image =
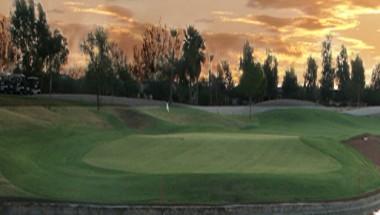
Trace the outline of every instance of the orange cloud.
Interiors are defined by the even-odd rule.
[[[318,0],[311,0],[307,1],[299,0],[248,0],[247,6],[253,8],[270,8],[281,9],[292,8],[300,11],[307,15],[316,16],[326,15],[330,15],[334,12],[333,9],[337,7],[344,6],[348,9],[353,9],[362,7],[369,8],[380,8],[380,2],[376,0],[322,0],[324,1]]]
[[[300,49],[278,36],[274,35],[259,35],[255,34],[227,33],[204,33],[207,49],[219,53],[240,53],[245,41],[250,41],[254,46],[263,50],[269,49],[277,53],[282,54],[299,57],[303,54]]]
[[[85,56],[81,52],[80,47],[80,43],[84,40],[88,33],[94,30],[97,26],[93,25],[89,25],[76,23],[68,23],[56,22],[58,23],[53,23],[53,27],[60,29],[63,33],[66,38],[67,38],[70,51],[69,60],[68,64],[71,66],[75,65],[76,66],[85,67],[87,63]],[[141,23],[136,22],[126,25],[112,25],[106,26],[106,30],[109,35],[110,40],[117,43],[122,50],[128,55],[126,56],[132,57],[133,51],[134,46],[140,43],[142,33],[145,29],[145,25]]]
[[[280,63],[280,72],[292,65],[296,66],[296,71],[301,75],[305,69],[306,58],[311,54],[318,59],[320,55],[321,43],[327,33],[334,35],[334,56],[339,50],[340,45],[345,44],[351,53],[360,53],[369,68],[379,61],[375,56],[380,56],[380,42],[376,39],[379,34],[380,25],[377,21],[380,16],[380,0],[250,0],[220,1],[216,4],[199,0],[189,1],[184,12],[183,5],[177,0],[157,0],[153,1],[145,0],[134,1],[96,0],[92,1],[86,0],[39,0],[43,3],[48,16],[48,21],[55,27],[60,28],[69,41],[70,51],[69,65],[85,65],[85,60],[79,49],[79,45],[89,31],[95,29],[96,25],[101,25],[108,30],[110,39],[118,43],[131,59],[133,46],[139,43],[146,23],[154,24],[160,20],[169,27],[184,28],[188,25],[192,24],[202,32],[206,40],[207,52],[215,54],[215,62],[221,60],[227,60],[231,62],[231,67],[237,71],[239,59],[244,42],[248,40],[254,45],[256,57],[261,61],[265,58],[266,49],[270,49],[278,56]],[[0,8],[0,13],[8,15],[12,7],[12,1],[5,1]]]
[[[294,27],[306,29],[311,30],[316,30],[325,28],[330,27],[332,27],[331,23],[327,23],[321,22],[321,20],[315,17],[305,17],[287,18],[277,17],[265,15],[261,15],[251,18],[269,27],[281,28],[284,27]]]
[[[84,7],[80,4],[78,5],[70,5],[72,10],[75,12],[89,13],[107,16],[116,18],[119,21],[124,21],[133,22],[132,15],[133,17],[133,15],[132,11],[127,8],[119,6],[113,5],[98,5],[95,7]]]

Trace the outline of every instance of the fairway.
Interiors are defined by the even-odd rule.
[[[104,107],[98,112],[95,107],[62,105],[50,107],[42,105],[9,107],[0,107],[0,197],[17,197],[65,201],[119,204],[217,204],[236,203],[322,201],[353,197],[376,190],[380,187],[380,175],[378,169],[373,163],[343,141],[363,133],[380,134],[380,119],[375,117],[356,117],[334,112],[306,109],[280,110],[258,114],[251,120],[244,116],[231,116],[208,113],[185,107],[173,107],[169,113],[162,107],[133,108],[121,107]]]
[[[338,170],[341,166],[335,159],[316,150],[307,145],[303,144],[297,136],[286,136],[251,134],[240,134],[184,133],[185,134],[163,135],[145,135],[135,136],[135,135],[98,146],[85,156],[84,160],[89,164],[105,168],[121,170],[128,172],[166,174],[174,173],[178,174],[183,173],[212,173],[216,174],[221,173],[255,173],[259,174],[264,173],[282,174],[287,173],[320,173]]]

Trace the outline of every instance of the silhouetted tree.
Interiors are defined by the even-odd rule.
[[[182,43],[181,38],[181,34],[175,29],[170,30],[165,26],[158,25],[158,26],[151,25],[146,28],[143,34],[141,46],[134,46],[134,63],[131,69],[135,77],[141,82],[148,82],[152,85],[152,82],[160,82],[164,81],[168,82],[169,87],[169,95],[167,99],[171,103],[173,99],[173,93],[174,83],[177,78],[177,71],[179,70],[181,54],[181,47]]]
[[[230,66],[229,62],[225,60],[224,60],[220,62],[220,65],[224,75],[224,84],[227,91],[231,91],[234,87],[234,83]]]
[[[111,79],[112,85],[112,90],[111,94],[113,95],[126,96],[130,96],[135,97],[138,93],[139,89],[138,88],[138,83],[135,81],[130,72],[130,67],[131,67],[128,63],[127,57],[123,50],[115,43],[110,43],[110,58],[112,66],[112,75]]]
[[[371,88],[374,90],[380,90],[380,64],[377,64],[373,70],[371,80]]]
[[[96,93],[97,99],[97,108],[99,111],[100,105],[100,95],[105,92],[107,87],[106,85],[109,84],[109,80],[112,75],[112,64],[110,56],[110,48],[111,46],[108,40],[108,36],[103,28],[97,28],[94,32],[90,32],[82,43],[81,46],[82,51],[88,56],[89,62],[86,74],[86,78],[91,81],[94,85]]]
[[[334,83],[334,70],[332,66],[332,36],[328,35],[325,40],[322,44],[322,77],[320,81],[321,98],[322,102],[328,103],[329,102],[333,99]]]
[[[9,42],[10,44],[10,39],[8,31],[7,23],[5,18],[4,18],[0,20],[0,72],[2,71],[4,66],[7,64],[8,60],[7,54],[8,50]]]
[[[217,64],[217,67],[216,74],[212,73],[210,73],[208,87],[209,85],[209,97],[213,97],[215,99],[209,101],[209,105],[215,104],[219,105],[223,103],[228,103],[229,95],[234,86],[233,80],[231,72],[228,61],[221,61],[221,62]]]
[[[0,19],[0,72],[3,71],[12,64],[16,61],[17,54],[12,43],[11,38],[8,20],[4,17],[5,18]]]
[[[47,40],[49,37],[49,27],[46,20],[46,15],[40,3],[37,6],[37,10],[36,12],[34,0],[27,1],[25,0],[15,0],[15,10],[11,14],[11,25],[10,29],[13,43],[15,47],[19,50],[21,61],[17,67],[27,76],[34,75],[41,75],[46,65],[46,59],[48,56],[48,45]]]
[[[205,61],[205,56],[204,52],[205,48],[204,40],[200,34],[193,26],[189,26],[184,32],[185,37],[183,46],[182,51],[183,49],[183,56],[184,74],[181,75],[182,79],[185,79],[189,87],[189,91],[190,103],[192,103],[193,94],[192,92],[195,85],[196,87],[200,74],[202,65]]]
[[[225,96],[224,95],[226,92],[225,72],[227,72],[223,69],[228,69],[230,68],[223,67],[222,63],[221,63],[217,65],[217,71],[215,75],[213,74],[211,74],[211,85],[212,93],[214,94],[215,102],[216,105],[220,105],[225,100]]]
[[[316,99],[317,81],[317,75],[318,67],[316,61],[313,57],[310,56],[307,60],[307,67],[306,71],[304,75],[304,85],[306,96],[306,98],[314,101]]]
[[[363,62],[359,55],[357,55],[355,59],[351,61],[352,74],[351,75],[352,82],[351,83],[353,95],[357,102],[357,105],[360,105],[361,100],[363,93],[365,85],[365,71],[364,67]]]
[[[163,75],[159,65],[164,57],[168,58],[171,51],[169,46],[169,42],[171,37],[169,30],[167,28],[160,25],[159,26],[149,25],[144,31],[142,38],[142,45],[134,47],[134,59],[133,70],[134,76],[138,78],[141,81],[152,80],[156,80],[161,79]]]
[[[263,96],[266,87],[265,84],[265,75],[260,64],[254,62],[253,51],[253,47],[251,47],[250,43],[246,42],[243,49],[243,55],[240,61],[240,69],[243,73],[240,79],[239,89],[243,94],[249,98],[250,111],[249,116],[251,119],[252,115],[253,98],[257,99]]]
[[[294,69],[293,67],[286,71],[284,78],[282,87],[283,95],[284,98],[297,98],[298,94],[299,87],[298,84],[298,80]]]
[[[62,36],[62,34],[57,30],[55,30],[52,35],[49,35],[49,37],[46,42],[49,48],[47,52],[47,56],[46,63],[47,71],[49,78],[49,93],[53,92],[52,91],[53,79],[53,74],[59,74],[62,65],[66,63],[67,61],[69,52],[66,38]]]
[[[371,81],[370,85],[365,91],[363,95],[363,101],[365,101],[367,105],[380,105],[380,64],[376,64],[372,72]]]
[[[350,85],[351,80],[350,79],[350,70],[347,50],[344,45],[342,45],[341,50],[338,56],[337,57],[337,62],[336,79],[338,86],[338,96],[339,100],[343,101],[347,101],[350,97],[349,95]]]
[[[273,54],[269,52],[263,66],[263,69],[265,74],[267,85],[266,91],[266,95],[268,99],[273,99],[277,98],[278,77],[278,63],[277,59]]]
[[[181,69],[180,66],[180,61],[181,55],[180,51],[181,47],[181,43],[179,31],[175,29],[170,30],[171,39],[169,43],[170,55],[169,53],[167,64],[168,66],[167,71],[168,69],[168,74],[167,76],[169,80],[169,91],[170,89],[169,96],[169,103],[171,104],[173,101],[173,97],[174,85],[175,81],[178,77],[178,70]]]
[[[209,68],[208,75],[208,80],[209,96],[209,105],[212,105],[213,104],[213,100],[212,83],[213,79],[212,68],[212,63],[214,59],[214,55],[212,54],[211,53],[208,57]]]

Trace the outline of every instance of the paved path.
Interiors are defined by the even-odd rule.
[[[351,114],[349,115],[361,116],[378,115],[380,116],[380,106],[374,106],[370,107],[366,107],[360,108],[349,110],[344,111],[344,113]]]
[[[250,106],[189,106],[191,107],[200,110],[208,112],[215,113],[231,115],[249,115],[250,110]],[[335,108],[331,108],[320,106],[253,106],[253,113],[259,113],[266,112],[274,110],[289,109],[298,108],[313,109],[317,109],[330,110],[335,111],[336,109]]]
[[[312,109],[325,110],[338,112],[347,114],[355,116],[380,116],[380,106],[367,107],[359,108],[340,108],[320,106],[263,106],[257,105],[259,106],[253,106],[253,113],[259,113],[266,112],[274,110],[289,109],[299,108]],[[247,106],[209,106],[190,106],[190,107],[204,111],[209,112],[222,114],[233,115],[249,115],[249,107]]]
[[[357,116],[380,115],[380,107],[348,108],[341,108],[327,107],[316,104],[310,102],[306,102],[294,100],[278,100],[274,102],[272,101],[266,102],[253,106],[253,113],[260,113],[275,110],[283,109],[302,108],[326,110],[335,111]],[[105,96],[101,96],[101,103],[104,105],[117,105],[134,107],[139,106],[165,106],[167,101],[162,101],[143,99],[129,98],[123,97]],[[181,104],[175,104],[182,106],[190,107],[204,111],[214,113],[224,114],[231,115],[248,115],[250,110],[249,106],[197,106]],[[55,99],[67,101],[82,102],[92,104],[96,103],[96,95],[76,94],[53,94],[51,97]],[[49,95],[44,95],[38,95],[35,97],[44,98],[50,98]]]

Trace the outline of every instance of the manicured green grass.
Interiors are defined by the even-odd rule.
[[[106,203],[203,203],[210,204],[233,203],[316,201],[348,198],[375,190],[380,187],[380,174],[374,165],[353,149],[341,143],[341,141],[362,133],[380,134],[380,118],[354,117],[332,112],[302,109],[276,111],[257,115],[250,121],[247,117],[227,116],[206,113],[182,107],[173,108],[169,114],[163,108],[143,108],[135,109],[119,107],[103,108],[99,113],[92,107],[84,107],[54,106],[50,108],[34,106],[0,107],[0,197],[23,197],[55,200]]]
[[[341,166],[336,160],[305,144],[296,136],[286,136],[247,134],[225,133],[221,134],[207,133],[179,133],[167,135],[133,135],[100,145],[88,153],[83,159],[88,163],[100,167],[138,173],[169,174],[219,174],[224,173],[237,174],[270,173],[268,174],[307,173],[321,173],[339,170]]]

